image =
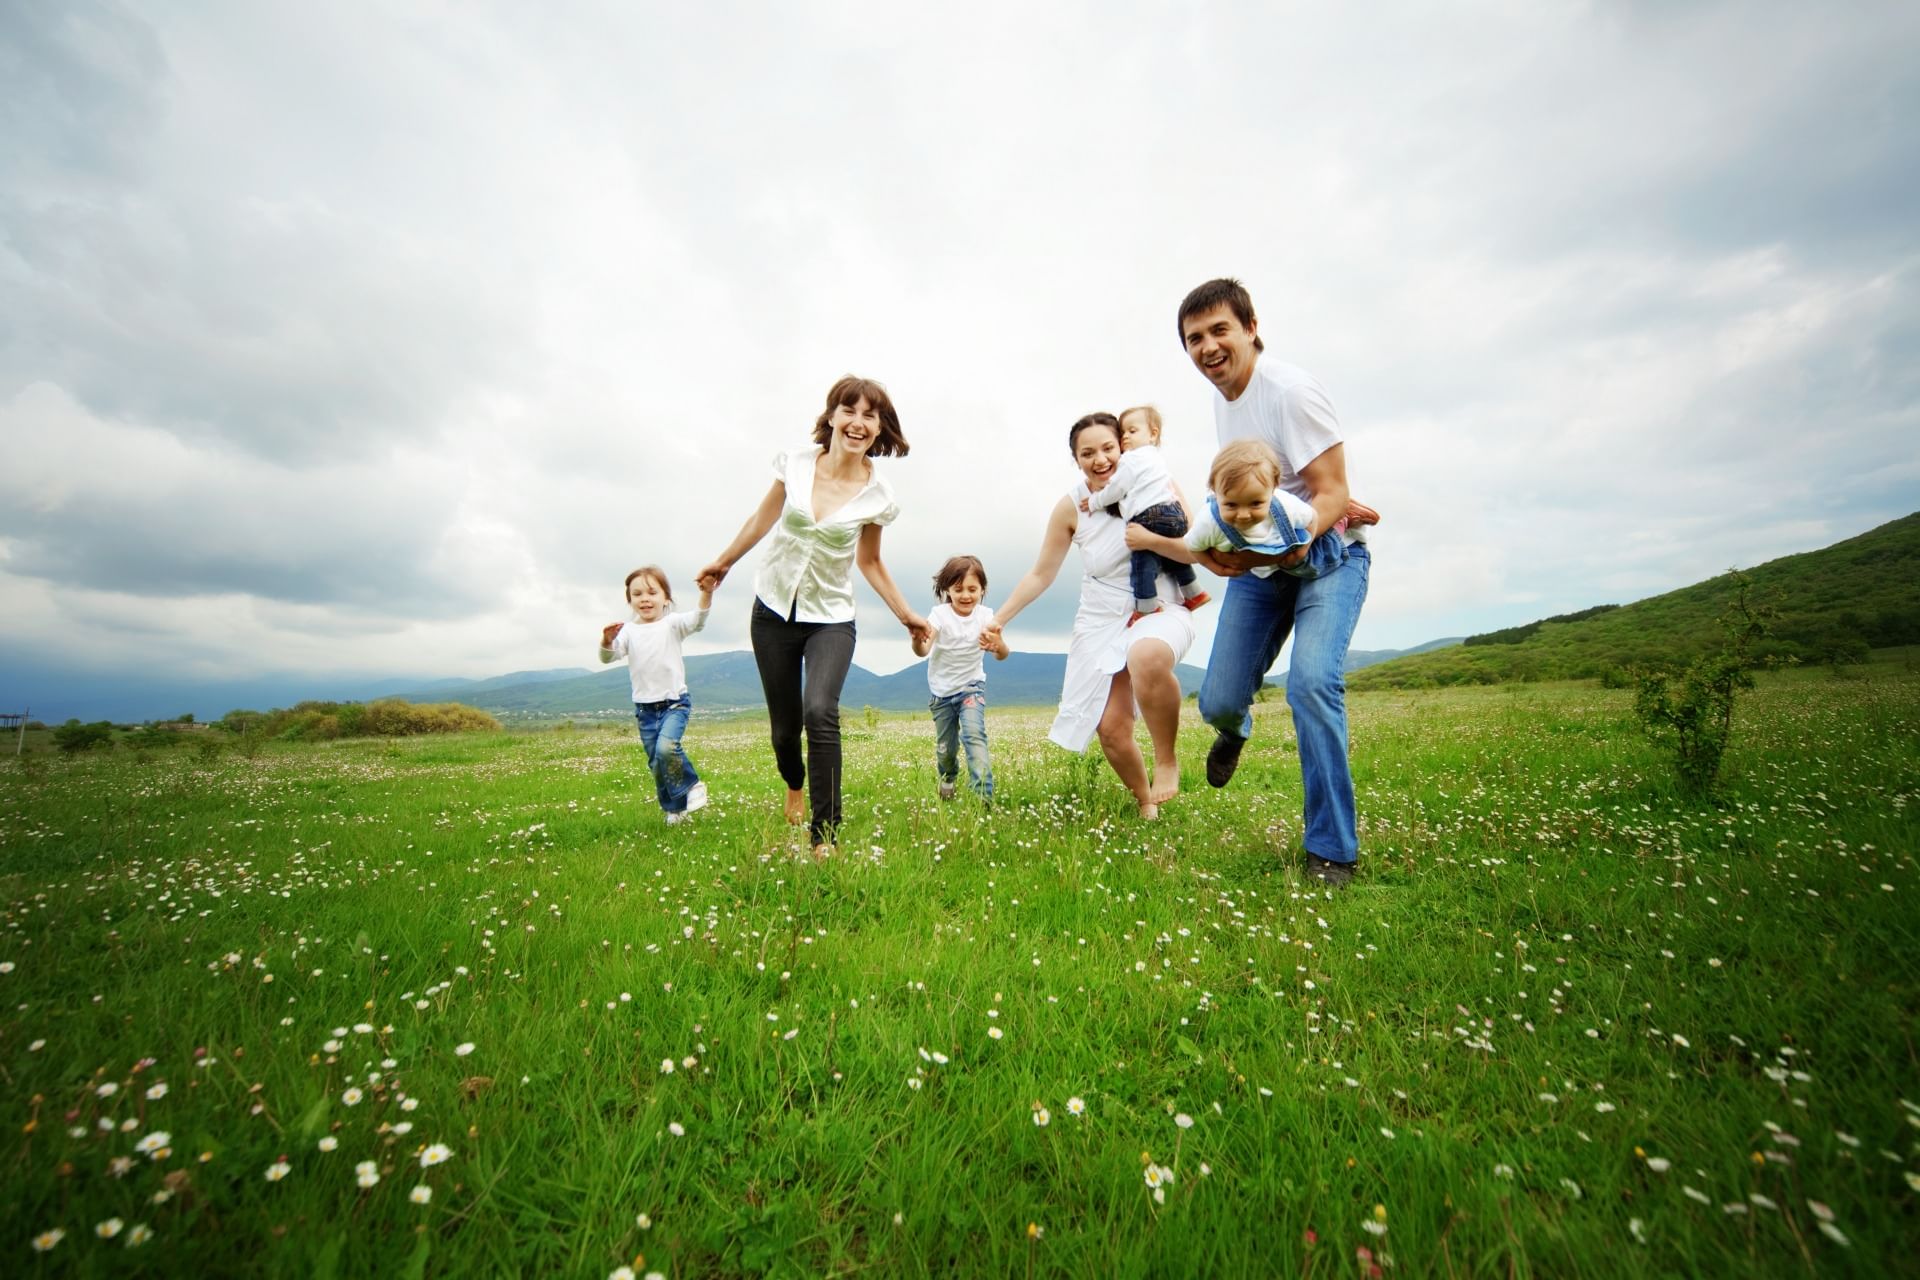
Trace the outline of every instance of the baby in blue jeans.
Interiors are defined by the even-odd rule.
[[[956,792],[959,755],[964,748],[970,783],[984,801],[992,801],[993,781],[986,734],[982,632],[992,625],[995,611],[981,603],[988,583],[981,560],[968,554],[949,558],[935,576],[932,584],[940,601],[927,615],[931,639],[916,635],[911,644],[916,655],[928,658],[930,710],[935,726],[938,793],[942,800],[951,800]],[[1002,661],[1010,654],[1006,641],[996,638],[990,650]]]
[[[1106,486],[1096,495],[1082,491],[1078,509],[1089,514],[1098,507],[1156,535],[1177,539],[1188,532],[1188,519],[1159,448],[1163,425],[1159,411],[1149,404],[1128,409],[1119,416],[1122,459]],[[1181,593],[1183,605],[1191,611],[1209,602],[1210,596],[1199,586],[1191,563],[1147,549],[1130,552],[1129,575],[1136,608],[1127,625],[1163,608],[1158,599],[1158,576],[1167,573]]]
[[[1313,508],[1302,499],[1279,487],[1281,468],[1277,457],[1266,443],[1251,438],[1231,442],[1216,455],[1209,476],[1207,505],[1181,540],[1164,537],[1141,538],[1157,554],[1194,561],[1202,551],[1251,551],[1272,555],[1306,554],[1293,563],[1260,565],[1248,571],[1263,578],[1279,572],[1303,579],[1318,578],[1338,568],[1348,558],[1344,533],[1350,523],[1376,523],[1379,515],[1358,502],[1322,536],[1310,537]]]
[[[1308,553],[1297,562],[1253,567],[1249,572],[1263,578],[1279,571],[1303,579],[1315,579],[1338,568],[1346,559],[1345,531],[1350,519],[1342,518],[1320,537],[1311,537],[1312,506],[1279,486],[1280,464],[1269,445],[1250,438],[1229,443],[1216,456],[1209,477],[1209,496],[1205,513],[1195,522],[1184,540],[1187,551],[1252,551],[1273,555],[1288,555],[1306,547]]]

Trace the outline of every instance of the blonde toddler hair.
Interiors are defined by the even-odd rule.
[[[1233,441],[1220,450],[1213,461],[1208,480],[1208,490],[1217,496],[1227,487],[1255,476],[1270,489],[1279,487],[1281,468],[1278,456],[1271,447],[1259,440],[1249,438]]]
[[[1136,413],[1145,415],[1152,440],[1156,445],[1160,442],[1163,426],[1162,416],[1155,406],[1147,404],[1128,408],[1120,414],[1118,419],[1122,424],[1127,417]]]

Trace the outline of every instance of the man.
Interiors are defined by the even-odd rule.
[[[1345,554],[1335,569],[1308,580],[1281,572],[1251,573],[1257,566],[1292,566],[1306,557],[1304,548],[1283,558],[1250,551],[1200,553],[1200,560],[1229,581],[1199,704],[1200,713],[1218,734],[1207,758],[1207,781],[1218,788],[1230,781],[1252,727],[1250,703],[1290,632],[1295,639],[1287,682],[1302,772],[1307,873],[1333,888],[1350,882],[1358,854],[1354,792],[1349,760],[1343,672],[1351,638],[1367,593],[1371,562],[1363,528],[1345,526],[1350,501],[1342,436],[1330,401],[1317,380],[1295,367],[1265,356],[1250,295],[1237,280],[1222,277],[1195,288],[1180,304],[1177,326],[1189,357],[1218,393],[1214,401],[1218,443],[1254,437],[1272,447],[1284,466],[1280,485],[1313,507],[1312,535],[1338,539]]]

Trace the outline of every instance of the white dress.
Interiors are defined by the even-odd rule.
[[[1078,754],[1094,736],[1109,695],[1112,677],[1125,668],[1129,647],[1143,639],[1160,640],[1172,649],[1176,664],[1184,658],[1195,638],[1195,624],[1173,581],[1163,573],[1158,581],[1158,594],[1164,608],[1128,628],[1125,624],[1133,609],[1124,521],[1101,513],[1076,513],[1077,523],[1072,540],[1079,549],[1083,565],[1079,607],[1074,621],[1060,703],[1048,740]]]

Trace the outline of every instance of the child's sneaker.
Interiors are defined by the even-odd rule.
[[[943,781],[938,784],[938,796],[943,801],[950,801],[954,799],[956,794],[956,783]]]
[[[1210,594],[1205,591],[1201,591],[1183,600],[1183,604],[1189,611],[1196,610],[1210,602]]]
[[[687,794],[686,812],[690,813],[706,806],[708,802],[708,795],[706,786],[704,782],[696,782]]]
[[[665,814],[665,819],[668,825],[677,825],[683,823],[688,820],[689,814],[685,811],[679,812],[669,812]]]
[[[1161,611],[1160,607],[1153,610],[1144,612],[1136,610],[1131,614],[1126,625],[1130,627],[1143,618],[1151,616]]]

